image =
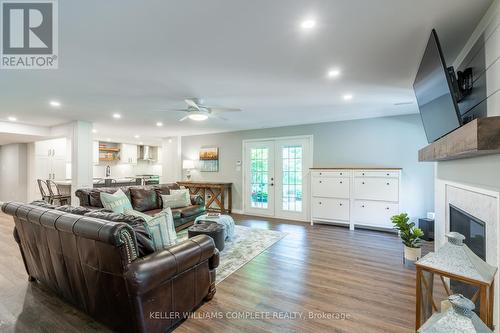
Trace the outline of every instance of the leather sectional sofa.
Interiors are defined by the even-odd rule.
[[[169,194],[171,189],[180,189],[179,185],[175,183],[170,184],[135,186],[120,187],[124,193],[128,196],[132,205],[133,209],[149,215],[154,215],[162,210],[162,205],[161,194]],[[183,229],[191,225],[195,218],[205,213],[205,206],[204,197],[191,195],[191,205],[186,207],[172,209],[174,219],[174,223],[177,230]],[[114,193],[119,189],[116,187],[104,187],[102,188],[88,188],[78,189],[74,194],[79,198],[80,206],[92,209],[98,209],[103,207],[100,197],[100,192]]]
[[[172,330],[182,320],[184,315],[213,297],[215,290],[215,270],[219,262],[219,255],[212,239],[205,235],[196,236],[174,246],[140,257],[135,232],[130,223],[114,222],[116,217],[106,220],[82,215],[94,212],[80,207],[63,206],[55,208],[12,202],[2,204],[2,211],[14,217],[15,227],[14,232],[30,281],[38,280],[66,300],[115,331],[124,332],[163,332]]]

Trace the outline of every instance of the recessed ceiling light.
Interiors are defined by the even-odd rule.
[[[208,117],[206,114],[191,114],[188,116],[191,120],[198,121],[203,121],[209,118]]]
[[[309,30],[313,29],[316,25],[316,21],[314,19],[308,18],[310,19],[306,19],[301,22],[300,27],[304,30]]]
[[[168,143],[172,143],[172,139],[170,139],[172,138],[168,139]]]
[[[164,125],[163,124],[162,122],[158,122],[157,121],[156,126],[160,127]]]
[[[140,136],[136,134],[135,136],[134,134],[134,138],[138,139],[139,137],[140,139]]]
[[[60,107],[61,105],[61,103],[60,102],[55,100],[52,100],[48,103],[53,107]]]
[[[97,130],[96,129],[92,129],[92,133],[97,133]]]
[[[144,145],[143,144],[142,140],[141,142],[139,142],[140,145]]]
[[[120,117],[122,116],[118,113],[114,113],[113,116],[113,118],[118,119],[122,118]]]
[[[351,100],[353,99],[353,95],[351,94],[345,94],[343,97],[343,99],[347,101],[347,100]]]
[[[9,121],[13,122],[17,121],[17,118],[12,116],[9,116],[8,119]]]
[[[335,68],[328,70],[327,76],[330,78],[335,78],[339,76],[341,72],[340,71],[339,69]]]

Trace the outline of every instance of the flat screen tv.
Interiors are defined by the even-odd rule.
[[[446,65],[436,31],[433,30],[429,39],[414,82],[413,86],[427,139],[429,143],[433,142],[461,126],[461,118],[454,91],[452,79]]]

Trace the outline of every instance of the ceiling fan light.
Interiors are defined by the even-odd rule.
[[[191,120],[198,121],[203,121],[208,119],[208,116],[204,114],[191,114],[188,116]]]

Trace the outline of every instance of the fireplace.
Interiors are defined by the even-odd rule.
[[[486,223],[451,204],[449,204],[450,220],[450,231],[458,232],[466,237],[464,242],[477,256],[486,261]],[[452,292],[455,293],[461,294],[470,299],[474,296],[478,288],[459,282],[451,280],[450,285]],[[478,302],[476,302],[476,309],[480,308]]]

